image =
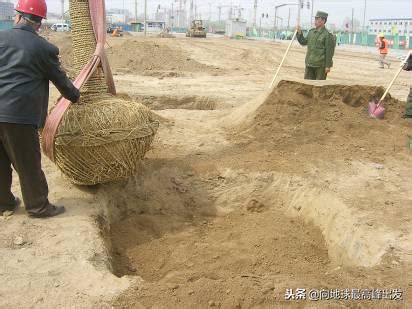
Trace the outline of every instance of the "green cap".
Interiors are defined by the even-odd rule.
[[[328,13],[320,11],[317,12],[315,17],[319,17],[325,19],[325,21],[328,17]]]

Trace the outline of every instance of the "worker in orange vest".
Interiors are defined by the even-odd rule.
[[[386,60],[386,57],[389,51],[389,43],[385,38],[383,33],[380,33],[379,36],[378,47],[380,55],[379,61],[380,65],[380,69],[381,67],[383,69],[385,64],[390,68],[391,63]]]
[[[120,31],[121,30],[117,27],[116,27],[113,32],[112,35],[112,37],[120,37],[121,36]]]

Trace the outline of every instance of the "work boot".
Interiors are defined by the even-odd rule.
[[[56,206],[51,204],[49,205],[48,205],[45,211],[41,213],[29,213],[29,216],[33,218],[45,218],[52,217],[56,216],[65,212],[65,207],[63,206]]]
[[[21,200],[17,197],[16,196],[14,203],[12,205],[8,206],[6,206],[0,207],[0,213],[2,214],[6,211],[12,211],[12,212],[16,211],[16,210],[19,206],[21,204]]]

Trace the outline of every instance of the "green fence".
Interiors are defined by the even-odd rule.
[[[364,33],[336,33],[337,39],[337,44],[348,44],[359,45],[376,46],[377,36]],[[388,35],[384,37],[391,43],[391,48],[398,49],[407,49],[412,48],[412,37],[407,36],[395,35]]]
[[[170,30],[172,30],[172,32],[181,33],[185,33],[187,32],[187,28],[185,27],[174,27]]]
[[[273,39],[274,37],[274,31],[268,30],[258,30],[254,31],[247,31],[247,32],[246,36],[248,37],[265,38]],[[278,32],[278,36],[280,33],[281,32]]]
[[[10,29],[12,28],[14,23],[12,22],[14,21],[0,21],[0,30]]]
[[[357,33],[340,32],[336,32],[337,44],[340,45],[345,45],[352,44],[350,45],[368,46],[372,47],[376,45],[377,36],[361,32]],[[284,30],[275,32],[270,30],[258,29],[254,31],[251,29],[247,33],[247,37],[264,38],[272,39],[274,38],[283,40],[284,39],[291,39],[293,32]],[[412,48],[412,36],[391,35],[387,35],[385,38],[391,43],[390,47],[396,49],[407,49]]]

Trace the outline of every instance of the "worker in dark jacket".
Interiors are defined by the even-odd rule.
[[[410,87],[410,91],[406,101],[405,112],[403,118],[412,119],[412,87]],[[403,67],[404,70],[408,71],[412,71],[412,54],[410,54],[408,59]]]
[[[300,44],[308,46],[305,62],[306,65],[304,78],[314,80],[325,80],[333,65],[333,57],[335,46],[334,36],[324,27],[327,21],[328,14],[324,12],[318,11],[315,18],[315,27],[309,31],[306,37],[303,34],[299,26],[297,29],[297,39]]]
[[[42,19],[46,17],[47,11],[45,0],[19,0],[16,6],[15,26],[12,30],[0,31],[0,214],[7,210],[14,211],[21,201],[11,193],[12,175],[11,165],[18,173],[23,198],[27,212],[33,217],[51,217],[64,212],[64,206],[57,207],[48,202],[48,187],[46,179],[41,167],[41,155],[38,130],[43,127],[48,110],[49,88],[49,80],[53,83],[64,97],[74,102],[78,102],[80,95],[79,91],[67,77],[61,66],[58,58],[59,50],[37,34],[41,24]]]

